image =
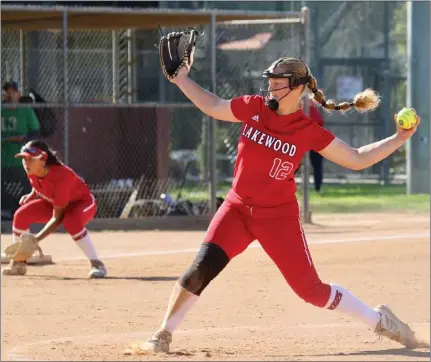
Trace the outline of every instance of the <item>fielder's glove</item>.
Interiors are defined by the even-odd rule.
[[[9,245],[4,251],[5,255],[9,257],[15,262],[25,262],[33,255],[35,251],[39,251],[40,256],[42,257],[43,253],[41,249],[38,244],[38,242],[35,236],[31,234],[27,233],[23,233],[20,237],[20,242]]]
[[[196,45],[197,38],[200,36],[196,30],[191,29],[183,32],[173,32],[161,37],[159,44],[159,54],[162,70],[164,74],[169,81],[173,81],[182,67],[187,67],[188,71],[191,67],[193,62],[193,56]]]

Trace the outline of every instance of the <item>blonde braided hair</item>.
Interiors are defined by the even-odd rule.
[[[380,97],[378,93],[372,89],[368,88],[361,92],[356,94],[352,102],[343,102],[338,104],[331,100],[326,100],[325,96],[322,90],[318,88],[317,81],[311,73],[307,66],[299,59],[295,58],[287,57],[281,59],[277,64],[277,68],[281,68],[285,72],[294,74],[298,77],[305,77],[308,73],[309,77],[309,80],[306,86],[312,93],[311,99],[315,102],[319,104],[328,111],[334,110],[344,112],[349,110],[352,108],[359,112],[364,112],[371,111],[377,108],[380,103]]]

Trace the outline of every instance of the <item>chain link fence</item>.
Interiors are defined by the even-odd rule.
[[[216,197],[223,197],[229,188],[232,178],[240,125],[219,121],[213,130],[211,120],[190,103],[178,88],[168,82],[160,71],[158,50],[155,46],[160,36],[158,29],[68,30],[66,40],[59,30],[27,31],[2,29],[2,81],[15,80],[24,96],[34,89],[49,103],[32,105],[36,109],[50,109],[56,118],[55,131],[44,138],[76,172],[86,180],[96,197],[99,205],[97,218],[149,218],[173,215],[205,215],[210,212],[209,191],[216,179]],[[254,21],[237,20],[206,25],[189,24],[205,35],[199,39],[191,77],[200,85],[226,99],[245,94],[259,94],[259,89],[265,84],[260,74],[278,57],[287,55],[303,58],[305,49],[304,24],[302,15],[299,11],[286,18]],[[344,123],[328,125],[336,134],[354,146],[363,144],[375,139],[375,125],[365,117]],[[23,181],[15,182],[11,171],[6,169],[2,158],[2,201],[6,193],[17,202],[23,191]],[[327,164],[326,174],[343,172],[339,169]],[[161,27],[161,32],[177,31],[178,27]],[[211,152],[215,152],[216,166],[211,165]],[[2,110],[16,107],[10,104],[2,104]],[[3,133],[7,122],[2,118]]]
[[[278,58],[288,55],[293,57],[304,58],[304,36],[303,25],[299,19],[277,19],[277,21],[263,20],[258,20],[250,22],[242,21],[231,21],[217,24],[217,51],[216,55],[217,73],[217,94],[224,99],[229,99],[246,94],[261,94],[260,89],[265,86],[265,81],[262,77],[262,72]],[[219,162],[224,165],[223,170],[232,170],[226,166],[234,163],[236,155],[236,148],[241,128],[241,124],[221,122],[217,124],[217,142],[216,149],[221,158]]]
[[[2,30],[2,79],[13,80],[17,82],[22,92],[25,93],[31,89],[42,90],[45,98],[53,103],[57,102],[61,102],[65,99],[63,93],[64,87],[64,60],[62,50],[62,43],[63,39],[62,32],[50,31],[38,31]]]
[[[69,108],[69,126],[66,133],[62,120],[64,116],[64,107],[49,105],[59,121],[55,133],[45,139],[64,161],[64,154],[69,154],[68,165],[73,169],[88,183],[98,202],[98,218],[107,218],[150,217],[172,215],[204,215],[208,213],[208,183],[202,173],[203,168],[202,123],[199,110],[188,105],[171,107],[159,104],[154,106],[140,105],[100,105],[74,106]],[[18,201],[25,191],[29,192],[25,174],[19,159],[8,167],[5,156],[12,160],[24,141],[16,144],[12,152],[2,152],[2,202],[8,195],[14,200],[6,200],[3,209],[18,205]],[[188,140],[178,138],[178,124],[181,120],[181,115],[189,118]],[[28,105],[13,106],[5,104],[2,107],[2,116],[8,117],[8,112],[20,108],[28,109]],[[172,149],[180,142],[187,142],[189,149]],[[8,121],[2,119],[3,133],[5,138],[9,133],[6,128]],[[175,201],[190,200],[178,208],[174,207]],[[66,134],[68,138],[66,150],[64,139]]]
[[[2,80],[9,80],[13,79],[24,93],[32,89],[42,94],[49,103],[64,103],[64,66],[63,33],[59,31],[36,31],[2,30]],[[86,103],[113,102],[113,77],[115,73],[113,55],[116,49],[112,46],[117,37],[121,39],[118,43],[123,44],[121,36],[125,31],[115,31],[106,30],[94,31],[72,31],[67,34],[67,71],[68,103]],[[128,62],[122,58],[125,50],[121,47],[117,50],[119,61]]]

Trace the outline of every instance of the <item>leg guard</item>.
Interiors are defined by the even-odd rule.
[[[183,274],[179,280],[179,284],[186,290],[195,295],[199,296],[207,286],[226,266],[229,262],[229,258],[222,248],[215,244],[211,243],[203,243],[194,261],[187,271]]]

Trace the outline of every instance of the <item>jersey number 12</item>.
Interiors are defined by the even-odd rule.
[[[293,164],[287,161],[283,162],[280,158],[275,158],[271,169],[269,173],[270,177],[274,178],[278,180],[282,180],[286,179],[293,169]]]

